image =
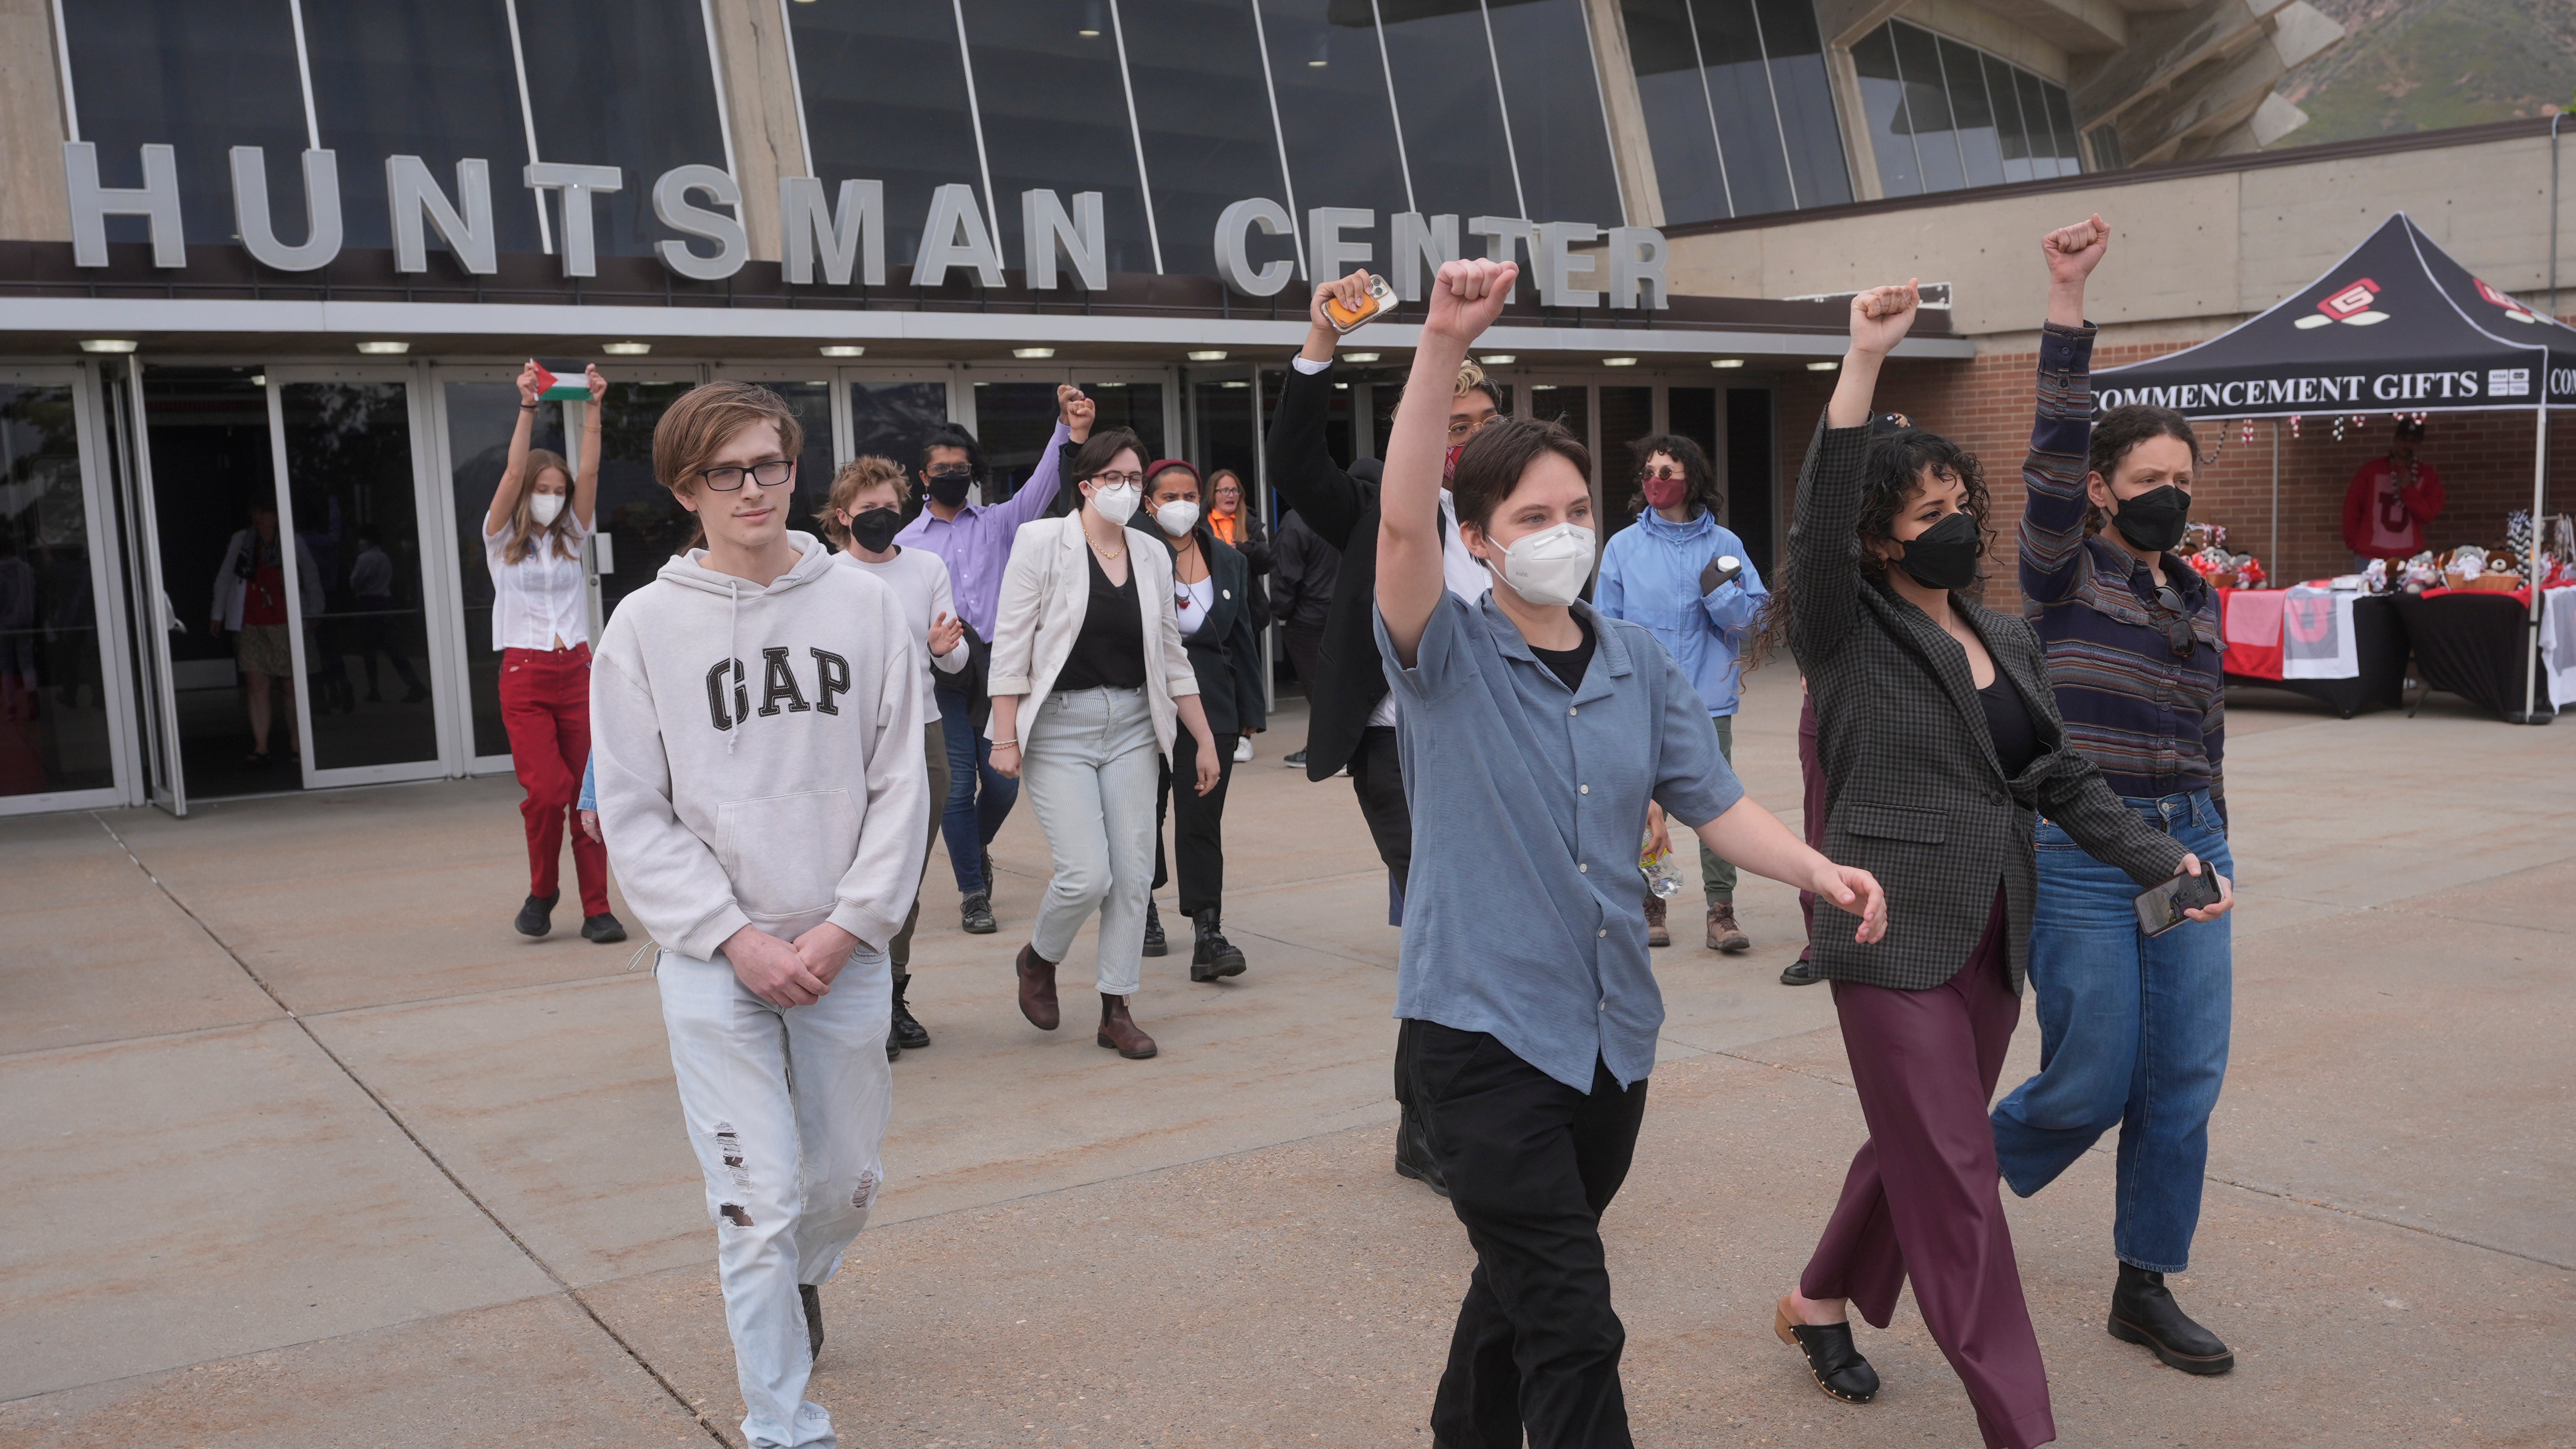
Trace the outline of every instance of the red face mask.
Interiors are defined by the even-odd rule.
[[[1463,451],[1463,444],[1450,446],[1447,450],[1444,462],[1443,477],[1444,486],[1453,483],[1458,460]]]
[[[1649,475],[1642,480],[1643,492],[1649,505],[1659,510],[1672,508],[1681,503],[1687,491],[1687,479],[1679,477],[1667,478],[1656,475]]]

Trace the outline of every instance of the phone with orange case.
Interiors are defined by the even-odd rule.
[[[1371,276],[1362,305],[1356,309],[1345,307],[1338,297],[1326,297],[1322,309],[1338,331],[1345,334],[1393,307],[1397,300],[1391,285],[1382,277]]]

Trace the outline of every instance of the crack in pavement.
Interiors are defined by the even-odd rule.
[[[250,981],[268,996],[314,1047],[358,1088],[449,1184],[671,1397],[672,1401],[717,1443],[730,1449],[731,1442],[686,1395],[630,1342],[603,1318],[570,1282],[540,1255],[461,1179],[372,1086],[318,1036],[304,1017],[291,1008],[251,965],[143,862],[130,844],[96,811],[89,815],[158,891],[239,968]]]

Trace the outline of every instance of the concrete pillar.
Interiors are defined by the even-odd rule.
[[[1608,132],[1625,208],[1627,225],[1660,228],[1665,222],[1656,171],[1619,0],[1585,0],[1585,14],[1597,76],[1605,104]]]
[[[0,240],[69,241],[70,219],[62,169],[62,144],[68,138],[49,0],[0,0],[0,134],[10,138],[10,145],[0,148]]]
[[[712,10],[737,176],[743,192],[742,212],[753,258],[772,262],[781,259],[778,178],[810,173],[788,39],[778,0],[713,0]]]

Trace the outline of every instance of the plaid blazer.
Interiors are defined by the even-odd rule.
[[[1802,469],[1790,546],[1794,613],[1789,638],[1814,700],[1828,805],[1823,851],[1836,862],[1870,869],[1888,894],[1888,935],[1874,946],[1853,941],[1858,919],[1819,898],[1811,957],[1827,978],[1905,990],[1931,989],[1952,978],[1979,944],[1998,885],[2005,893],[2009,926],[2008,977],[2015,993],[2022,989],[2035,891],[2035,812],[2044,812],[2091,854],[2126,871],[2143,889],[2172,877],[2186,851],[2126,807],[2101,779],[2099,768],[2069,746],[2039,640],[2026,622],[1952,594],[1952,606],[1978,635],[2027,708],[2040,752],[2018,778],[2005,777],[1977,698],[1965,651],[1924,612],[1862,573],[1856,527],[1868,428],[1835,429],[1820,423]]]

